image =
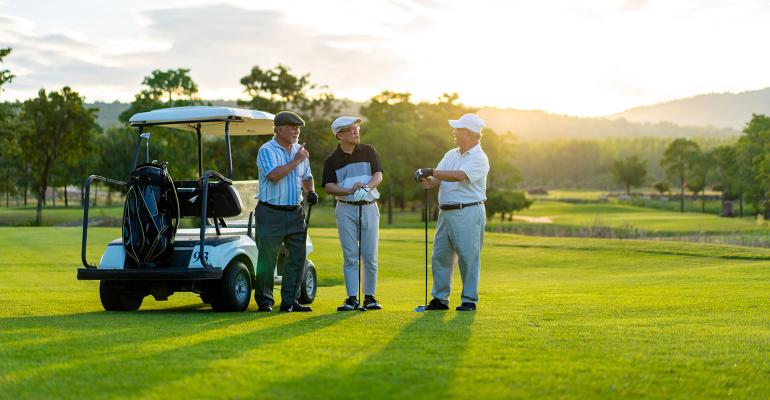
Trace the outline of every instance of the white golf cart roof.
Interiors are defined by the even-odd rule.
[[[195,132],[199,124],[201,133],[209,135],[224,136],[225,132],[225,123],[229,121],[229,135],[262,135],[273,134],[273,124],[274,114],[260,111],[226,107],[204,106],[188,106],[159,109],[147,112],[138,113],[132,116],[129,121],[131,126],[159,126],[170,127],[188,131]]]

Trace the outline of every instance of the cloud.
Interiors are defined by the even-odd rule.
[[[378,86],[379,82],[393,79],[401,62],[398,56],[388,48],[388,38],[374,35],[349,35],[331,34],[316,28],[294,24],[289,15],[273,10],[249,10],[228,5],[210,5],[193,8],[152,10],[143,12],[143,16],[147,19],[149,35],[169,41],[171,46],[164,54],[162,61],[156,57],[166,67],[183,66],[192,68],[192,76],[201,76],[201,89],[206,86],[219,87],[227,86],[240,88],[238,82],[255,64],[267,69],[281,63],[289,66],[297,74],[310,72],[312,81],[330,86],[336,91],[362,85]]]
[[[289,66],[295,74],[311,73],[311,81],[328,86],[336,93],[359,92],[371,95],[397,81],[405,63],[392,49],[390,37],[380,34],[342,34],[299,24],[283,11],[271,10],[252,10],[224,4],[180,8],[151,9],[139,12],[144,24],[142,36],[133,38],[131,46],[121,50],[121,43],[100,41],[100,38],[89,38],[75,32],[56,32],[43,34],[31,21],[16,17],[0,15],[0,39],[15,48],[7,63],[18,77],[7,89],[6,96],[32,95],[40,86],[50,89],[68,85],[95,100],[129,99],[139,91],[141,79],[155,69],[189,68],[204,97],[207,92],[237,97],[243,92],[239,81],[256,65],[269,69],[280,63]],[[387,31],[397,31],[421,16],[417,14],[400,25],[380,25]]]

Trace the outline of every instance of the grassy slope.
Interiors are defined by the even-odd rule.
[[[341,286],[321,286],[313,314],[214,314],[192,294],[176,294],[166,303],[148,299],[137,313],[102,313],[95,283],[74,280],[79,254],[79,228],[0,228],[0,245],[7,260],[0,271],[0,393],[9,398],[25,397],[188,398],[405,398],[618,397],[767,398],[770,393],[770,313],[770,251],[725,246],[525,237],[489,233],[484,249],[480,308],[477,313],[412,313],[411,308],[423,302],[423,233],[419,230],[382,230],[379,295],[386,309],[378,312],[340,314],[333,311],[345,294]],[[312,255],[325,282],[339,282],[341,258],[334,229],[313,229],[311,233],[318,251]],[[107,240],[118,235],[115,229],[95,228],[92,232],[93,259]]]

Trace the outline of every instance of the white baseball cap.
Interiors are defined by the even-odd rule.
[[[448,120],[449,125],[454,128],[458,129],[463,128],[470,130],[477,133],[481,133],[485,125],[484,121],[477,115],[472,113],[466,113],[457,120]]]
[[[331,126],[332,132],[334,136],[341,131],[354,125],[357,123],[361,123],[361,119],[359,118],[347,116],[342,116],[336,119],[335,119]]]

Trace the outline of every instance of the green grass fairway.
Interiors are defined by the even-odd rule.
[[[42,213],[42,225],[55,225],[68,224],[75,225],[82,224],[83,216],[83,209],[78,206],[71,206],[67,208],[63,207],[44,207]],[[28,226],[33,225],[35,219],[36,211],[35,206],[28,206],[26,207],[20,207],[0,208],[0,226]],[[113,206],[97,207],[90,208],[89,213],[89,219],[104,219],[106,218],[118,220],[123,216],[123,208],[122,203],[115,201]]]
[[[549,398],[770,398],[770,250],[684,243],[529,237],[488,233],[483,254],[481,300],[477,313],[437,312],[418,314],[411,310],[423,301],[423,232],[418,229],[390,229],[381,231],[379,297],[386,309],[376,312],[334,312],[345,295],[341,282],[341,256],[334,228],[310,229],[317,250],[312,256],[326,285],[319,289],[314,313],[257,315],[253,301],[247,313],[215,314],[192,293],[174,294],[167,303],[147,299],[139,312],[108,313],[101,310],[96,282],[76,281],[75,270],[79,263],[80,230],[76,228],[0,228],[0,248],[5,259],[0,270],[0,398],[77,398],[164,399],[175,398],[343,399]],[[93,228],[90,232],[94,261],[106,241],[117,236],[116,228]],[[457,276],[453,304],[457,303],[461,286]]]
[[[600,225],[605,226],[634,228],[651,232],[678,233],[693,233],[758,232],[767,232],[767,224],[758,223],[752,219],[722,218],[712,214],[686,213],[674,212],[614,203],[596,203],[578,204],[550,201],[540,201],[533,204],[530,209],[523,210],[515,215],[531,217],[547,217],[555,224],[578,226]],[[496,223],[499,219],[491,221]]]

